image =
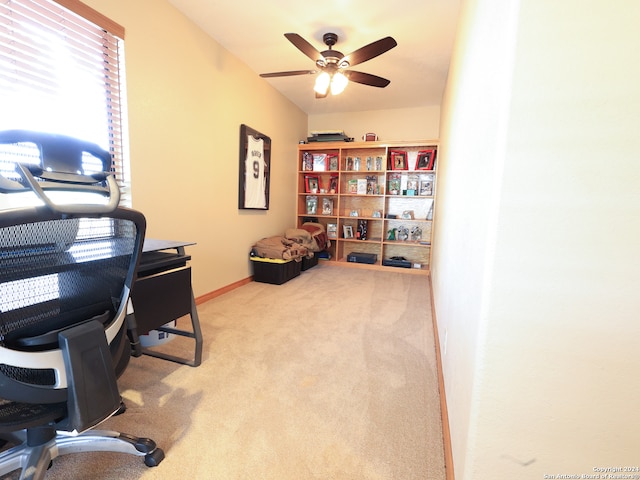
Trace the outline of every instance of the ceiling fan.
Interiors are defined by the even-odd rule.
[[[390,80],[375,75],[347,69],[350,67],[362,63],[378,56],[395,47],[398,43],[390,36],[383,38],[358,49],[346,56],[331,48],[338,42],[338,35],[334,33],[327,33],[323,35],[323,40],[329,49],[320,52],[307,41],[299,35],[294,33],[287,33],[283,35],[297,48],[315,62],[319,70],[302,70],[278,72],[259,74],[265,78],[300,75],[315,74],[321,72],[316,80],[314,89],[316,93],[316,98],[325,98],[330,92],[334,95],[341,93],[350,81],[365,85],[383,88],[389,84]]]

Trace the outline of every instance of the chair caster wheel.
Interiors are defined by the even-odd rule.
[[[144,462],[146,466],[150,467],[154,467],[159,465],[162,460],[164,459],[165,455],[162,449],[157,448],[145,456]]]

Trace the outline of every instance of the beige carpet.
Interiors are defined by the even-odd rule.
[[[166,459],[156,468],[146,468],[141,458],[111,453],[82,453],[57,458],[47,476],[47,480],[128,479],[259,479],[288,480],[317,479],[362,479],[441,480],[445,478],[441,422],[428,279],[420,276],[320,265],[281,286],[253,282],[198,307],[205,340],[203,364],[196,369],[146,356],[132,361],[119,383],[128,408],[126,414],[109,419],[102,427],[151,437],[166,451]],[[178,337],[161,349],[191,348],[192,342]]]

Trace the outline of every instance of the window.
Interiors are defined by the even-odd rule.
[[[8,0],[0,4],[0,129],[27,129],[68,135],[96,143],[113,155],[112,169],[121,188],[123,205],[131,205],[128,163],[125,158],[125,124],[126,116],[124,84],[123,28],[77,0]],[[13,153],[5,152],[0,157],[0,169],[2,169],[2,159]],[[26,150],[22,153],[28,158],[30,154]]]

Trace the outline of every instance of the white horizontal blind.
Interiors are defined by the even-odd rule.
[[[112,154],[112,169],[122,190],[122,204],[131,205],[130,182],[124,148],[124,93],[123,28],[76,0],[4,0],[0,5],[0,130],[23,129],[63,134],[96,143]]]

